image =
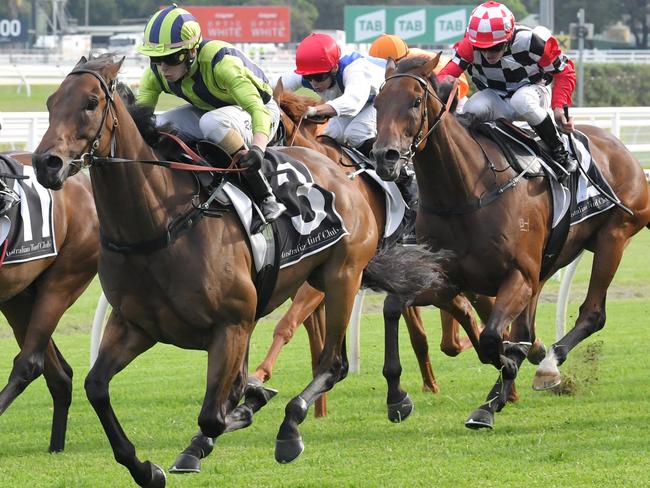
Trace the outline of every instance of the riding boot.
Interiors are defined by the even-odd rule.
[[[371,139],[367,139],[360,144],[356,149],[364,155],[369,159],[373,159],[371,154],[376,138],[369,138]]]
[[[417,205],[418,195],[418,190],[415,175],[410,163],[403,166],[395,182],[407,205],[414,210]]]
[[[244,176],[253,194],[254,199],[259,202],[262,213],[266,221],[270,222],[275,220],[286,211],[285,205],[277,200],[272,191],[271,187],[262,171],[259,169],[243,172]]]
[[[548,147],[552,158],[570,174],[576,171],[577,167],[577,161],[568,153],[553,121],[552,116],[548,115],[540,124],[532,127],[542,140]],[[567,175],[562,174],[557,176],[559,181],[563,181]]]

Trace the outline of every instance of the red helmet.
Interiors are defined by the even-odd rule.
[[[306,75],[330,72],[338,65],[341,54],[340,48],[334,39],[328,35],[316,33],[312,33],[301,42],[296,51],[296,68],[295,73],[302,75]]]
[[[506,6],[494,1],[490,1],[477,6],[471,13],[466,33],[466,36],[471,44],[478,48],[489,48],[498,44],[504,43],[512,38],[515,26],[515,19],[513,14]]]

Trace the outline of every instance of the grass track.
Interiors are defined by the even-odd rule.
[[[222,437],[199,475],[169,476],[168,487],[256,486],[361,486],[538,487],[650,486],[650,422],[647,348],[650,343],[648,285],[650,232],[644,231],[630,244],[610,294],[607,327],[574,351],[562,369],[580,378],[593,378],[574,395],[560,397],[530,390],[534,367],[526,363],[519,376],[520,401],[497,415],[494,431],[471,432],[462,425],[467,415],[480,404],[496,377],[495,369],[479,364],[472,350],[456,358],[446,358],[437,349],[440,333],[437,311],[425,311],[433,364],[442,389],[439,395],[421,394],[419,374],[405,334],[402,330],[403,383],[417,405],[412,417],[402,424],[389,424],[385,412],[385,383],[381,374],[383,345],[379,295],[368,297],[362,323],[362,372],[339,383],[329,397],[330,417],[316,421],[311,414],[301,427],[307,450],[293,465],[277,465],[273,459],[274,441],[287,401],[304,387],[310,377],[306,335],[301,329],[283,355],[271,383],[281,392],[256,418],[251,428]],[[88,366],[89,329],[98,290],[96,283],[73,309],[55,335],[57,343],[75,370],[75,396],[71,410],[66,452],[57,456],[47,454],[52,403],[42,378],[29,387],[0,419],[0,487],[132,487],[129,473],[114,461],[110,448],[82,389]],[[206,354],[159,345],[136,360],[110,384],[115,411],[141,456],[167,468],[194,432],[204,390]],[[554,338],[554,295],[558,286],[552,282],[538,313],[538,333],[549,344]],[[6,378],[17,348],[6,325],[0,328],[0,378]],[[273,319],[260,322],[251,344],[251,364],[258,363],[270,341]],[[573,319],[586,286],[590,259],[585,258],[577,274],[570,314]],[[583,359],[588,344],[604,343],[595,367]]]

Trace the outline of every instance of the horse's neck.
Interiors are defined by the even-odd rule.
[[[91,174],[97,209],[102,233],[114,241],[130,243],[144,241],[156,238],[165,230],[172,216],[188,205],[192,182],[191,178],[174,177],[173,172],[165,168],[137,162],[157,159],[153,151],[141,136],[134,122],[124,107],[118,107],[118,115],[119,125],[116,129],[116,157],[135,161],[127,163],[109,163],[100,167],[92,167]],[[178,198],[187,193],[188,199]]]
[[[478,145],[465,128],[460,125],[452,116],[446,116],[423,144],[426,144],[415,157],[416,163],[415,167],[421,201],[431,206],[446,207],[465,204],[485,191],[485,185],[481,180],[485,166],[485,156]]]
[[[324,154],[336,162],[338,162],[341,156],[341,149],[333,144],[328,144],[321,141],[316,136],[311,134],[310,132],[303,129],[304,130],[299,130],[293,145],[296,145],[313,149]]]

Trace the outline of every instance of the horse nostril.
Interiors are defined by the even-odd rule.
[[[62,166],[63,164],[63,160],[59,157],[55,155],[49,155],[45,160],[46,167],[49,169],[58,171]]]
[[[395,149],[389,149],[385,151],[384,157],[385,161],[391,163],[396,163],[399,161],[400,157],[400,152]]]

